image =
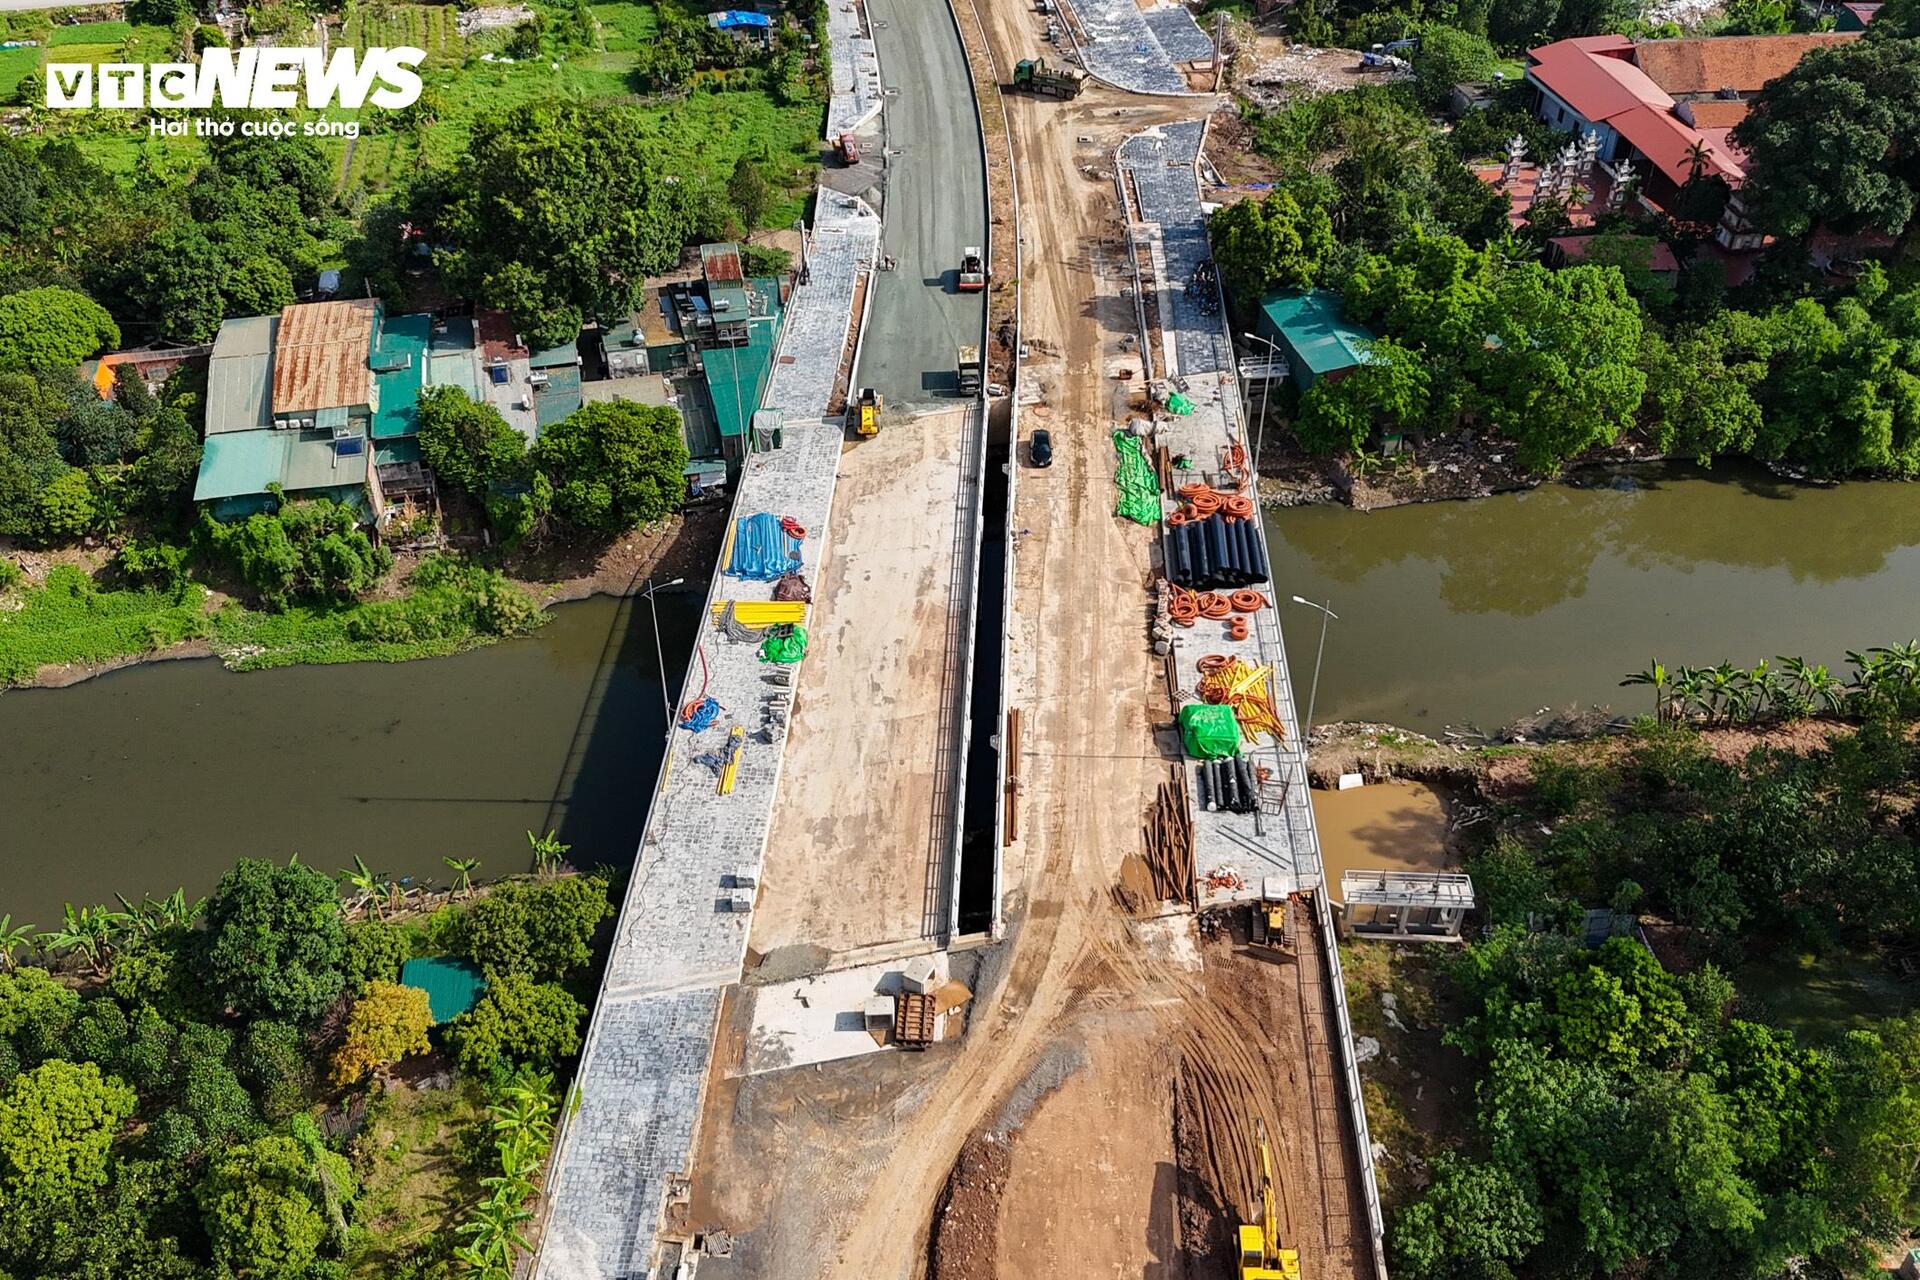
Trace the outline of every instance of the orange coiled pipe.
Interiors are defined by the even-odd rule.
[[[1241,613],[1252,613],[1270,603],[1262,592],[1249,588],[1243,588],[1232,592],[1228,598],[1232,609]]]

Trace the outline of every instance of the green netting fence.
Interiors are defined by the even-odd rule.
[[[1115,431],[1113,438],[1119,458],[1116,480],[1120,493],[1115,510],[1116,514],[1147,526],[1157,523],[1161,516],[1159,488],[1153,469],[1146,458],[1139,439],[1128,432]]]

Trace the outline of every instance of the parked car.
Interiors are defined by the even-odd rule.
[[[1029,457],[1031,465],[1038,468],[1049,467],[1053,460],[1053,444],[1049,430],[1037,429],[1031,434],[1029,446]]]

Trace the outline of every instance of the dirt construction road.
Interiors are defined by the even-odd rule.
[[[1343,1141],[1319,972],[1305,934],[1306,962],[1254,958],[1223,936],[1199,939],[1190,915],[1143,922],[1127,916],[1114,895],[1123,860],[1141,850],[1141,818],[1177,749],[1161,669],[1146,645],[1152,533],[1114,517],[1112,429],[1125,420],[1138,375],[1131,279],[1114,203],[1111,152],[1128,134],[1204,111],[1203,101],[1153,102],[1094,87],[1072,103],[1008,97],[1008,133],[1021,194],[1023,386],[1042,402],[1022,406],[1017,460],[1032,428],[1053,432],[1055,464],[1020,472],[1014,508],[1015,620],[1005,665],[1011,704],[1023,712],[1019,840],[1004,852],[1008,939],[979,954],[965,1036],[924,1056],[888,1055],[729,1082],[717,1093],[696,1169],[694,1228],[731,1232],[735,1251],[714,1276],[863,1280],[1017,1280],[1052,1274],[1179,1280],[1227,1276],[1232,1226],[1251,1210],[1257,1186],[1254,1119],[1265,1122],[1279,1171],[1283,1232],[1316,1280],[1372,1280],[1371,1260],[1354,1247],[1350,1144]],[[1000,72],[1044,47],[1028,0],[960,0],[963,29],[977,19]]]

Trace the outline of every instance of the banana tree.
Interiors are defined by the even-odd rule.
[[[349,905],[355,907],[364,907],[374,919],[379,919],[381,914],[381,895],[383,886],[380,878],[370,871],[361,856],[355,855],[353,869],[343,870],[336,875],[340,883],[352,889],[353,895]]]
[[[1683,720],[1708,711],[1704,690],[1704,673],[1698,668],[1683,665],[1674,671],[1669,682],[1672,693],[1673,720]]]
[[[544,836],[537,836],[529,830],[526,834],[532,851],[535,872],[543,875],[556,873],[560,869],[571,846],[558,840],[556,831],[550,829]]]
[[[1656,660],[1651,660],[1641,671],[1630,674],[1620,681],[1620,687],[1641,685],[1652,686],[1654,693],[1656,719],[1663,723],[1672,718],[1666,696],[1668,674],[1663,664]]]
[[[16,968],[15,954],[18,950],[31,950],[35,944],[36,930],[32,924],[13,925],[9,914],[0,914],[0,969],[10,973]]]
[[[75,907],[69,903],[64,905],[64,917],[62,927],[42,933],[38,940],[43,948],[52,952],[77,954],[82,957],[94,977],[105,977],[120,916],[97,907]]]
[[[443,862],[457,874],[452,891],[456,897],[470,896],[473,890],[472,873],[480,868],[481,862],[479,858],[465,858],[443,857]]]

